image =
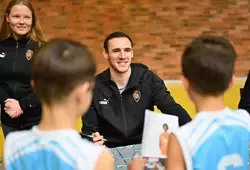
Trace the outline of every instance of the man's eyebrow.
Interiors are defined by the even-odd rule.
[[[128,47],[123,49],[127,50],[131,50],[133,48]]]
[[[113,51],[120,51],[122,49],[118,48],[114,48],[114,49],[111,50]]]
[[[121,51],[123,49],[121,48],[115,48],[110,51]],[[129,47],[125,47],[127,48],[124,48],[124,50],[131,50],[133,49]]]

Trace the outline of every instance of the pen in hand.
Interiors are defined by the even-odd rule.
[[[86,138],[92,141],[93,141],[94,136],[93,135],[83,134],[85,133],[80,133],[80,135],[84,138]],[[102,141],[106,142],[108,140],[106,139],[102,139]]]

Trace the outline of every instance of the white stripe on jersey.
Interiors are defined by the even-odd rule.
[[[31,146],[26,149],[22,151],[18,150],[20,151],[17,153],[15,152],[8,156],[7,159],[6,165],[10,164],[14,161],[20,157],[21,157],[29,153],[41,150],[50,150],[54,152],[59,158],[65,161],[68,165],[72,167],[74,166],[74,162],[73,162],[67,158],[67,156],[62,153],[60,149],[59,149],[53,145],[49,143],[47,143],[45,148],[44,145],[35,145]]]
[[[204,134],[207,129],[207,126],[211,124],[213,121],[213,119],[207,119],[209,120],[205,120],[201,122],[194,121],[193,124],[197,125],[198,122],[200,126],[193,126],[195,130],[196,131],[192,132],[193,129],[189,129],[191,130],[189,134],[190,136],[188,137],[190,145],[190,148],[194,148],[197,144],[197,143],[199,140],[201,134]]]
[[[36,138],[35,139],[35,135],[32,134],[28,135],[26,134],[28,133],[24,133],[22,134],[14,132],[16,135],[13,140],[13,143],[11,143],[11,147],[10,149],[12,150],[7,150],[9,149],[6,150],[4,147],[4,152],[6,152],[5,154],[9,155],[9,152],[11,151],[11,153],[16,152],[19,148],[20,150],[20,147],[26,146],[30,143],[34,141]],[[8,139],[8,135],[6,139],[7,141]],[[19,143],[16,143],[17,142]]]

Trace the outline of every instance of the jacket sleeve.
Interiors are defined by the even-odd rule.
[[[23,97],[20,101],[19,99],[20,106],[23,110],[24,109],[31,107],[35,107],[41,104],[40,103],[39,97],[34,93],[36,92],[32,92],[32,93],[25,97]]]
[[[2,74],[0,77],[0,104],[4,105],[4,101],[9,98],[9,97],[8,93],[4,90],[2,86],[3,82],[2,78],[1,80]]]
[[[181,126],[185,124],[190,121],[191,121],[191,117],[189,115],[183,107],[177,103],[175,101],[166,87],[163,80],[160,79],[156,74],[152,73],[152,78],[153,84],[152,82],[153,88],[153,102],[161,111],[162,112],[168,114],[177,116],[179,119],[179,125]]]
[[[97,112],[93,103],[92,104],[91,106],[86,114],[82,116],[82,133],[88,134],[92,134],[94,132],[98,132],[99,130],[99,126]]]
[[[1,82],[0,84],[0,104],[3,104],[4,106],[4,101],[9,98],[9,96],[5,90],[1,87]]]
[[[245,83],[243,91],[241,93],[241,97],[238,107],[242,109],[244,109],[250,113],[250,71],[249,71],[247,79]]]

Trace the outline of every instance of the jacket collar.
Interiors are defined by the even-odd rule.
[[[32,40],[28,37],[23,37],[17,40],[12,36],[9,36],[8,38],[4,40],[6,42],[10,44],[16,44],[18,41],[19,45],[25,45],[31,41]]]
[[[141,79],[145,73],[147,70],[148,72],[148,67],[145,65],[137,63],[131,63],[131,74],[127,85],[127,89],[131,87],[137,86],[141,80]],[[110,69],[109,68],[107,69],[102,73],[101,72],[100,77],[96,78],[102,80],[105,82],[114,82],[111,79],[110,73]]]

